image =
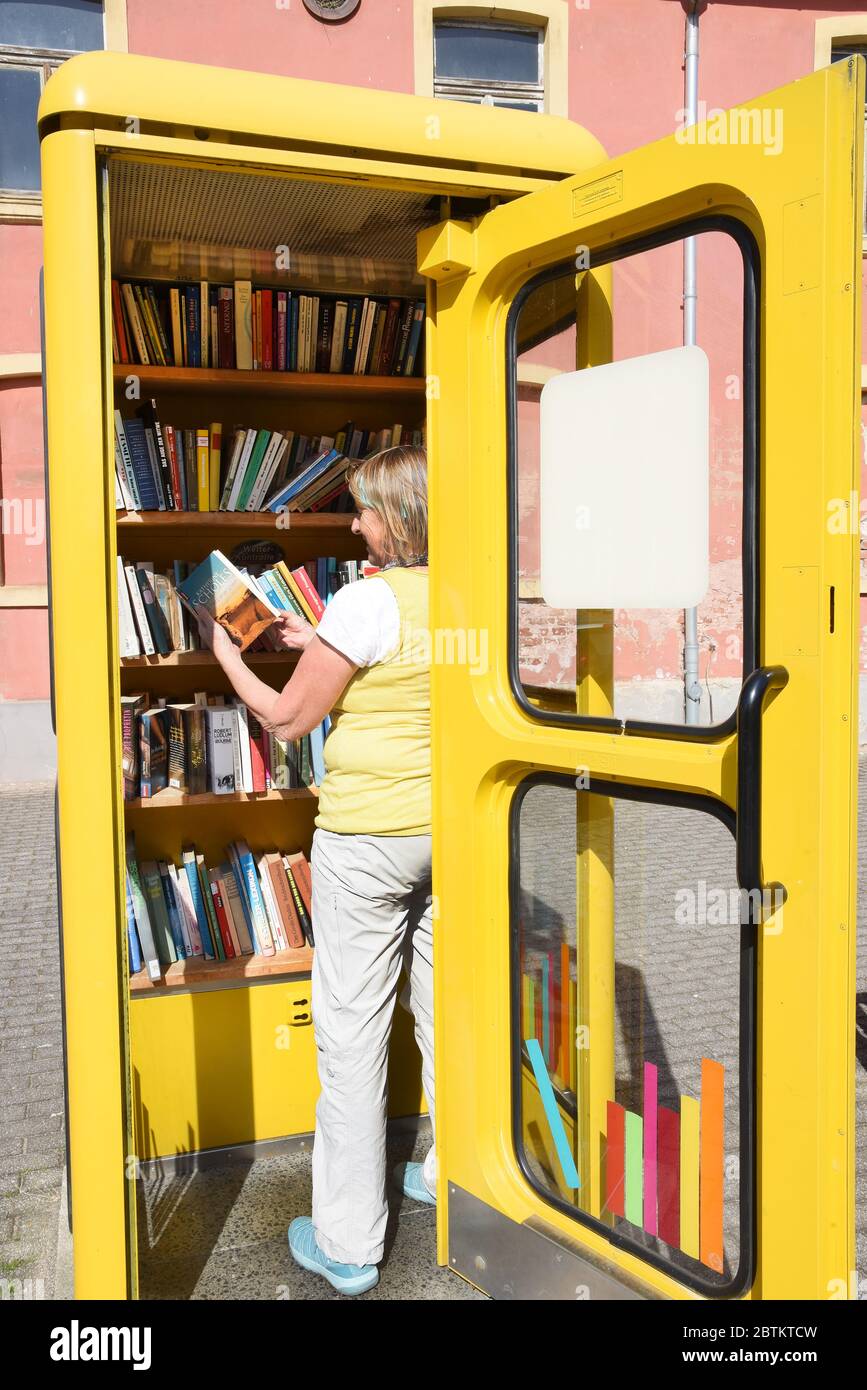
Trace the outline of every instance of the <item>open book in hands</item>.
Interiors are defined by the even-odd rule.
[[[200,606],[210,614],[214,621],[224,628],[232,641],[241,651],[245,650],[264,632],[272,626],[280,611],[267,597],[259,580],[235,567],[219,550],[214,550],[178,587],[179,596],[194,617],[198,617],[195,609]]]

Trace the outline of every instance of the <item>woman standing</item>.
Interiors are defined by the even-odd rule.
[[[312,731],[329,712],[333,721],[325,746],[326,775],[320,793],[311,858],[315,947],[312,977],[312,1004],[321,1092],[317,1105],[313,1163],[313,1214],[291,1222],[288,1245],[295,1260],[345,1293],[362,1293],[377,1284],[386,1223],[385,1160],[388,1044],[401,966],[405,965],[431,1123],[434,1119],[428,589],[426,456],[422,448],[394,447],[359,463],[348,480],[357,511],[351,530],[365,539],[370,559],[382,572],[336,592],[316,629],[293,615],[279,620],[284,645],[303,650],[292,678],[278,694],[252,674],[225,632],[201,612],[200,628],[236,691],[269,732],[289,741]],[[424,1164],[402,1164],[397,1181],[408,1196],[435,1203],[435,1162],[433,1145]]]

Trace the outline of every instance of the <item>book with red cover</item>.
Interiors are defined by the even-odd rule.
[[[394,298],[389,301],[378,361],[375,365],[375,372],[380,375],[391,375],[400,317],[401,300]]]
[[[321,498],[311,503],[308,509],[311,512],[316,512],[324,510],[329,504],[346,491],[348,486],[344,478],[339,483],[339,484],[328,492]]]
[[[185,490],[182,488],[182,484],[177,452],[174,427],[170,425],[163,425],[163,431],[165,443],[167,449],[171,474],[172,488],[178,501],[178,508],[181,508]]]
[[[261,292],[261,347],[262,357],[261,366],[263,370],[269,371],[273,369],[273,291],[264,288]]]
[[[266,767],[263,752],[263,731],[261,725],[248,706],[248,723],[252,774],[253,792],[264,792],[266,788]]]
[[[325,606],[305,566],[302,565],[291,571],[291,573],[308,603],[317,621],[322,617],[325,610]]]
[[[130,363],[132,359],[129,348],[123,312],[122,300],[119,282],[112,279],[112,305],[119,352],[119,360],[123,363]]]
[[[209,882],[212,896],[215,914],[217,919],[226,959],[234,958],[237,954],[222,897],[218,883],[209,878]]]

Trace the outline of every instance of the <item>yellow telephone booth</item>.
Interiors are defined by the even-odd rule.
[[[142,1163],[310,1134],[317,1086],[308,1001],[309,953],[252,971],[145,981],[130,974],[125,931],[125,836],[131,831],[147,859],[173,858],[191,840],[210,857],[231,838],[309,849],[315,798],[301,795],[125,802],[121,774],[121,695],[140,689],[186,697],[218,678],[198,660],[120,657],[116,559],[192,560],[245,539],[275,539],[273,514],[125,512],[114,507],[115,418],[151,396],[185,427],[220,418],[328,435],[346,418],[426,430],[429,456],[437,1025],[438,1248],[440,1261],[494,1297],[824,1298],[853,1269],[853,1042],[857,588],[857,458],[863,65],[852,59],[754,102],[713,139],[703,126],[610,161],[590,134],[563,119],[100,53],[71,59],[48,84],[41,104],[51,571],[72,1217],[77,1298],[137,1297],[136,1178]],[[426,374],[410,379],[112,364],[111,279],[261,283],[266,286],[426,298]],[[732,485],[721,508],[685,466],[676,489],[649,434],[644,474],[625,461],[624,427],[657,414],[685,459],[719,396],[731,434]],[[634,653],[667,642],[681,606],[729,643],[724,677],[706,668],[700,716],[686,723],[671,681],[636,671]],[[651,290],[670,284],[685,238],[722,273],[711,342],[679,343],[679,319],[656,316]],[[294,564],[317,555],[358,556],[346,516],[300,516],[278,539]],[[422,1104],[414,1045],[405,1019],[392,1040],[391,1114],[416,1115]],[[707,583],[683,597],[670,545],[682,510],[683,565]],[[609,579],[578,591],[572,559],[593,554]],[[591,417],[598,465],[589,515],[583,487]],[[632,295],[642,331],[619,335],[618,303]],[[784,130],[771,149],[762,134],[771,119]]]

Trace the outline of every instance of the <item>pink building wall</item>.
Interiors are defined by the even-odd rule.
[[[251,5],[228,0],[127,0],[129,50],[141,54],[405,92],[413,91],[413,8],[411,0],[365,0],[349,23],[333,26],[314,20],[299,0]],[[683,103],[682,61],[684,13],[680,0],[591,0],[586,9],[563,0],[569,31],[569,116],[592,130],[612,155],[671,133]],[[790,0],[769,4],[716,0],[701,13],[699,95],[709,108],[735,105],[812,71],[816,19],[863,10],[863,4],[801,8]],[[723,250],[708,247],[699,257],[699,338],[712,360],[712,525],[715,592],[724,595],[738,563],[729,543],[738,502],[738,404],[727,399],[722,386],[732,354],[732,293]],[[5,378],[0,386],[0,497],[19,500],[22,522],[15,533],[2,536],[6,585],[41,584],[45,578],[44,546],[35,542],[42,487],[42,434],[38,382]],[[41,229],[37,226],[0,224],[0,353],[33,353],[39,350],[38,299]],[[643,297],[620,276],[615,291],[617,357],[680,341],[680,254],[674,247],[667,255],[665,278]],[[46,698],[48,691],[47,623],[44,609],[0,609],[0,700]],[[680,643],[676,628],[654,629],[639,624],[618,652],[618,674],[632,675],[649,668],[679,675]],[[725,636],[726,613],[721,602],[706,627],[718,640]],[[717,657],[715,674],[727,673]],[[867,329],[862,357],[867,363]],[[862,663],[867,670],[867,638]]]

